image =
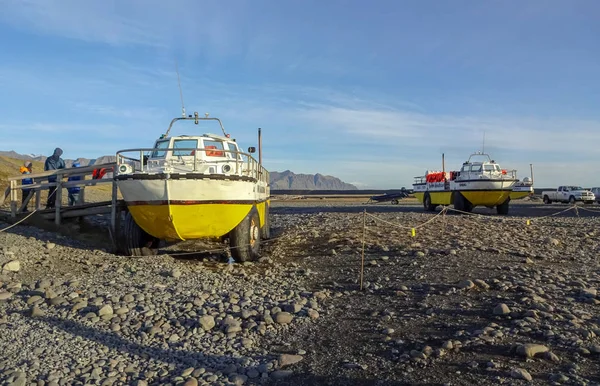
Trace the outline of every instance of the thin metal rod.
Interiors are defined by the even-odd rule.
[[[360,290],[363,290],[363,286],[364,268],[364,256],[365,244],[366,224],[366,209],[364,209],[363,214],[363,226],[362,247],[361,265],[360,280]]]
[[[180,78],[178,68],[177,60],[175,60],[176,70],[178,82],[179,92],[180,92],[180,96],[182,107],[182,117],[186,117],[185,109],[184,104],[183,98],[181,85],[180,82]]]
[[[258,143],[259,161],[258,159],[259,165],[262,165],[262,141],[261,128],[258,128]]]

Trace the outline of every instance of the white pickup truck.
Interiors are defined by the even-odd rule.
[[[595,200],[595,196],[592,192],[581,187],[575,186],[559,186],[556,191],[542,191],[543,202],[546,204],[550,204],[554,201],[574,204],[577,202],[583,202],[586,204],[592,204]]]

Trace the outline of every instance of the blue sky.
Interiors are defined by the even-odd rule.
[[[446,168],[457,169],[472,151],[480,150],[485,131],[485,148],[503,167],[518,169],[520,178],[529,175],[529,163],[534,163],[536,186],[567,184],[600,186],[600,176],[596,171],[600,138],[600,52],[598,48],[600,3],[596,1],[514,0],[494,1],[388,1],[328,0],[281,1],[107,0],[0,0],[0,150],[49,155],[56,146],[64,148],[64,158],[96,157],[127,148],[149,146],[181,110],[174,60],[178,60],[186,111],[207,112],[222,119],[226,128],[244,147],[256,145],[256,128],[263,127],[263,159],[268,170],[331,174],[363,188],[397,188],[412,185],[412,177],[431,169],[441,169],[441,152],[446,153]]]

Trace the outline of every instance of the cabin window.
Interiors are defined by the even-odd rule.
[[[209,140],[204,140],[204,148],[207,156],[218,157],[224,157],[224,151],[223,142],[219,141]]]
[[[482,169],[481,165],[472,165],[471,168],[471,172],[481,172],[482,170]]]
[[[497,170],[494,166],[496,165],[487,164],[485,165],[484,166],[484,171],[489,172],[491,172]]]
[[[170,140],[164,140],[162,141],[158,141],[155,146],[155,149],[167,149],[169,145]],[[151,155],[151,158],[161,158],[165,157],[166,151],[167,150],[154,150]]]
[[[173,153],[174,156],[193,156],[195,151],[198,147],[198,140],[194,139],[181,139],[176,141],[175,139],[173,147],[174,148]],[[190,149],[188,150],[174,150],[176,149]]]
[[[240,159],[242,157],[237,153],[238,151],[237,147],[235,144],[231,143],[227,143],[228,149],[230,152],[227,153],[229,158],[236,159],[236,158]]]
[[[470,170],[470,165],[464,165],[461,170],[461,172],[469,172]]]

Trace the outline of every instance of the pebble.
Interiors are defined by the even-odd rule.
[[[501,303],[496,306],[493,311],[494,315],[505,315],[510,314],[511,311],[507,305],[503,303]]]
[[[286,354],[280,354],[278,360],[280,368],[281,367],[283,367],[295,364],[303,360],[304,359],[302,355]]]
[[[278,312],[275,316],[275,322],[279,324],[288,324],[292,322],[293,318],[293,316],[288,312]]]
[[[531,358],[537,355],[538,354],[545,353],[549,352],[549,348],[543,345],[539,344],[533,344],[529,343],[527,344],[521,345],[517,347],[517,354]]]
[[[532,377],[528,371],[524,369],[520,368],[516,368],[511,371],[511,377],[517,379],[522,379],[527,381],[531,381]]]
[[[12,298],[13,294],[9,292],[0,292],[0,302],[10,300],[8,299]]]
[[[209,315],[205,315],[205,316],[200,317],[199,322],[201,326],[205,331],[209,331],[213,328],[215,327],[216,323],[213,316]]]
[[[3,265],[2,269],[5,271],[14,272],[19,272],[21,268],[21,264],[20,261],[16,260],[13,260]]]
[[[464,289],[471,289],[475,287],[475,283],[473,281],[469,280],[463,280],[465,281],[461,281],[458,285],[459,288]]]

